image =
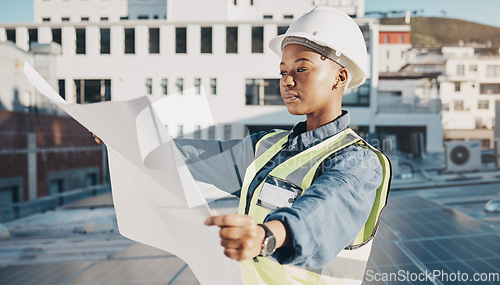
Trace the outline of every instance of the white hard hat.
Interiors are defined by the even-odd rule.
[[[282,50],[288,44],[300,44],[308,47],[340,64],[342,66],[346,68],[351,79],[348,88],[354,88],[364,83],[366,79],[368,58],[367,53],[366,46],[363,35],[359,27],[353,19],[345,13],[339,10],[330,7],[318,6],[296,20],[288,29],[285,34],[277,36],[270,41],[269,45],[272,50],[280,56],[282,56]]]

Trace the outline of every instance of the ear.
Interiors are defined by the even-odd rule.
[[[336,84],[336,88],[343,87],[341,88],[347,87],[346,84],[347,86],[349,75],[349,73],[348,73],[346,68],[341,68],[343,69],[340,69]]]

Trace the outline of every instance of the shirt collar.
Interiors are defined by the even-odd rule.
[[[340,132],[348,127],[350,122],[350,115],[348,111],[342,109],[342,114],[334,120],[311,131],[306,131],[306,122],[301,122],[295,125],[291,131],[289,135],[288,142],[288,149],[296,149],[302,147],[306,149],[336,134]]]

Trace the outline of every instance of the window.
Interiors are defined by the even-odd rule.
[[[263,19],[273,19],[273,15],[263,15]]]
[[[89,17],[81,17],[81,21],[84,22],[85,22],[89,21]]]
[[[390,52],[388,51],[386,51],[386,58],[390,58]]]
[[[465,65],[461,64],[458,64],[457,67],[457,76],[464,76],[465,74]]]
[[[63,79],[59,79],[58,82],[58,92],[60,96],[64,99],[65,99],[65,80]]]
[[[201,30],[201,53],[212,53],[212,28],[210,27],[202,27]]]
[[[76,54],[85,54],[86,52],[86,38],[85,29],[83,28],[77,28],[76,31]]]
[[[61,29],[57,28],[58,29],[52,29],[52,42],[58,43],[58,44],[62,45]]]
[[[100,17],[100,20],[103,21],[107,21],[110,19],[107,17]]]
[[[196,94],[201,94],[201,79],[199,78],[195,78],[195,83],[194,81],[195,86]]]
[[[50,19],[52,18],[48,17],[44,17],[43,19],[42,17],[42,22],[50,22]]]
[[[159,16],[158,15],[154,15],[153,18],[154,19],[159,19]]]
[[[62,17],[61,20],[63,22],[69,22],[70,20],[70,18],[68,17]]]
[[[181,95],[182,94],[183,94],[184,85],[183,84],[183,80],[182,78],[178,78],[177,81],[176,85],[177,87],[177,93]]]
[[[254,5],[254,1],[252,0],[250,0],[250,5],[253,6]]]
[[[224,138],[225,140],[229,140],[231,137],[231,125],[227,124],[225,125],[224,126]]]
[[[448,102],[444,103],[446,102],[442,102],[441,107],[441,111],[449,111],[450,109],[450,104]]]
[[[384,38],[384,43],[389,43],[390,42],[390,38],[389,35],[385,35]]]
[[[110,29],[105,29],[101,28],[100,31],[100,53],[103,54],[110,54]]]
[[[162,89],[162,93],[163,95],[167,95],[168,93],[168,80],[165,78],[163,78],[161,82]]]
[[[160,52],[160,29],[158,28],[149,28],[149,53],[152,54],[159,54]]]
[[[64,192],[64,180],[60,178],[58,179],[54,179],[50,180],[48,187],[49,189],[49,195],[56,195],[60,193]]]
[[[404,43],[404,35],[400,35],[399,38],[399,43]]]
[[[16,30],[14,29],[6,29],[6,33],[7,41],[12,41],[10,42],[16,43]]]
[[[263,27],[252,27],[252,53],[263,53]]]
[[[176,53],[187,53],[187,32],[185,27],[176,28]]]
[[[278,26],[277,29],[277,35],[280,35],[285,34],[289,27],[290,26]]]
[[[233,0],[233,5],[236,6],[237,4],[237,0]]]
[[[201,137],[201,127],[200,125],[196,125],[195,128],[194,135],[194,139],[200,139]]]
[[[128,20],[128,16],[122,16],[121,15],[120,20]]]
[[[215,78],[211,78],[210,83],[210,87],[211,93],[212,95],[216,95],[217,93],[217,79]]]
[[[227,27],[226,30],[226,53],[237,53],[238,51],[238,28],[236,27]]]
[[[477,65],[474,64],[469,66],[469,71],[473,72],[477,72]]]
[[[372,80],[368,79],[362,85],[356,88],[350,88],[345,90],[344,95],[342,101],[343,105],[350,106],[369,106],[370,97],[371,81]]]
[[[97,185],[97,177],[98,177],[97,173],[88,173],[85,177],[84,186],[86,187],[93,186]]]
[[[457,111],[463,111],[464,109],[464,101],[462,100],[455,100],[454,103],[454,110]]]
[[[293,15],[287,14],[288,15],[284,15],[283,18],[286,19],[293,19]]]
[[[500,65],[487,65],[486,70],[486,77],[491,78],[496,77],[500,77]]]
[[[152,78],[147,78],[146,81],[146,94],[151,95],[152,95]]]
[[[182,138],[184,136],[183,125],[178,125],[177,132],[177,137]]]
[[[31,45],[33,43],[37,43],[38,41],[38,29],[28,29],[29,44]]]
[[[460,92],[461,90],[461,82],[454,82],[454,88],[455,92]]]
[[[126,28],[128,29],[124,29],[125,41],[125,54],[134,54],[135,52],[135,29],[133,28]]]
[[[147,15],[139,15],[138,18],[140,20],[144,20],[149,19],[149,16]]]
[[[91,103],[111,100],[111,79],[75,79],[74,81],[75,89],[74,87],[75,93],[76,103],[80,104],[83,103]]]
[[[479,100],[478,103],[478,109],[483,110],[488,110],[489,108],[489,100]]]
[[[246,79],[246,105],[284,105],[280,92],[280,79]]]
[[[9,187],[4,187],[0,188],[0,206],[5,205],[9,205],[11,204],[20,202],[19,191],[19,186],[7,186]]]
[[[480,85],[480,94],[500,94],[500,83],[483,83],[481,84]]]
[[[215,126],[209,126],[208,131],[208,139],[215,139]]]

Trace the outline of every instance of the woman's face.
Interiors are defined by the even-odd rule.
[[[338,97],[333,88],[336,83],[341,67],[330,59],[324,57],[312,50],[304,46],[295,44],[289,44],[284,48],[280,68],[281,79],[280,82],[280,91],[283,99],[290,113],[296,115],[327,115],[335,105],[340,103]]]

